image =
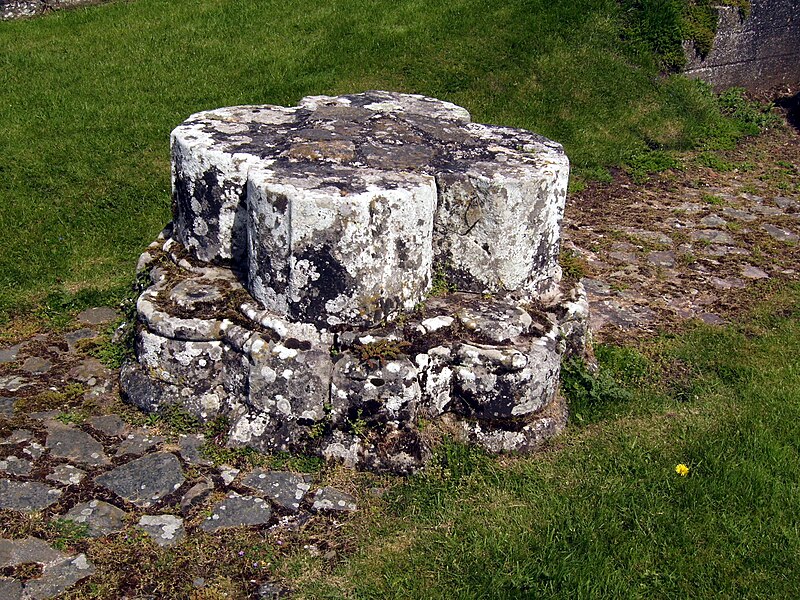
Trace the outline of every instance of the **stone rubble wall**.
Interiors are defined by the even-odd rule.
[[[687,44],[688,64],[684,71],[690,77],[702,79],[710,83],[718,91],[732,87],[743,87],[753,92],[792,91],[800,87],[800,0],[751,0],[750,14],[744,19],[737,8],[724,6],[718,7],[719,17],[718,29],[711,52],[705,57],[698,56],[692,44]]]
[[[0,20],[10,20],[33,17],[41,15],[51,11],[62,9],[101,3],[104,0],[0,0]]]

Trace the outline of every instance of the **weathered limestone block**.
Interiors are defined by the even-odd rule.
[[[349,185],[337,187],[312,175],[288,181],[275,181],[275,172],[259,170],[251,173],[248,195],[250,207],[248,227],[250,234],[249,282],[253,295],[263,306],[293,320],[317,323],[321,326],[374,324],[403,310],[410,310],[424,295],[431,283],[433,213],[436,205],[436,187],[432,177],[414,174],[398,175],[387,173],[342,173]]]
[[[163,403],[177,403],[203,418],[212,418],[220,412],[227,398],[243,395],[247,382],[247,368],[242,356],[223,341],[188,341],[166,338],[142,329],[137,340],[137,355],[139,359],[139,367],[160,390],[159,398],[150,407],[151,411]]]
[[[454,370],[454,396],[462,400],[466,408],[466,416],[489,421],[523,417],[536,412],[553,399],[557,388],[560,369],[560,357],[555,332],[551,332],[548,336],[535,340],[526,352],[516,348],[483,347],[467,344],[460,345],[456,352],[458,363]]]
[[[553,291],[561,275],[557,264],[560,225],[566,192],[568,161],[559,145],[523,130],[470,123],[466,110],[431,98],[371,91],[351,96],[306,98],[297,107],[251,106],[227,108],[195,114],[172,132],[175,236],[200,262],[227,262],[248,271],[247,288],[262,306],[289,320],[311,322],[320,326],[371,325],[394,318],[421,300],[431,284],[433,258],[451,270],[456,282],[472,291],[517,291],[540,297]]]
[[[123,367],[120,384],[129,401],[149,411],[175,402],[204,419],[225,415],[230,423],[227,444],[264,450],[311,453],[352,467],[410,473],[426,463],[435,440],[449,434],[498,452],[531,450],[559,431],[566,423],[566,410],[557,392],[562,357],[586,354],[588,306],[581,284],[562,281],[557,261],[569,163],[559,145],[527,131],[471,123],[465,109],[423,96],[369,92],[350,96],[305,98],[295,107],[252,106],[226,108],[194,115],[173,132],[174,221],[139,259],[139,268],[150,273],[151,284],[138,298],[137,358]]]
[[[421,397],[417,369],[408,358],[390,360],[384,364],[371,364],[369,359],[361,360],[346,352],[336,363],[331,383],[331,420],[333,424],[354,427],[360,422],[365,425],[390,425],[396,428],[402,423],[412,422],[416,415],[416,409]]]

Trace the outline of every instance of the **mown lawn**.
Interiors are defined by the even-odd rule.
[[[123,1],[57,13],[36,20],[0,23],[0,293],[0,316],[35,308],[48,315],[117,299],[131,280],[136,256],[170,218],[168,132],[194,111],[242,103],[292,104],[306,94],[342,93],[381,88],[432,95],[468,107],[475,120],[529,128],[564,143],[579,176],[603,176],[605,167],[633,161],[647,151],[729,143],[745,130],[739,121],[721,116],[717,101],[704,87],[678,77],[659,77],[656,56],[623,40],[623,15],[615,0],[546,1],[542,0],[273,0]]]
[[[284,577],[300,581],[301,598],[796,598],[800,592],[800,370],[800,286],[795,284],[785,293],[770,298],[768,307],[739,325],[723,329],[698,326],[679,338],[660,338],[640,350],[602,347],[603,364],[619,389],[595,407],[584,407],[587,425],[574,426],[545,453],[529,458],[495,459],[461,446],[444,446],[436,467],[394,490],[369,513],[349,525],[350,544],[359,550],[333,568],[301,549],[282,565]],[[683,463],[690,469],[682,478],[674,468]]]
[[[712,149],[729,144],[752,127],[728,115],[705,87],[678,77],[659,77],[656,56],[622,41],[623,16],[614,0],[449,0],[297,0],[136,0],[56,13],[34,21],[0,23],[0,318],[32,310],[50,317],[120,298],[130,284],[137,255],[170,218],[168,132],[194,111],[242,103],[293,104],[304,95],[382,88],[432,95],[468,107],[475,120],[529,128],[564,143],[580,178],[603,177],[612,165],[648,165],[648,157],[699,145]],[[409,480],[349,475],[390,490],[380,497],[363,492],[361,511],[352,519],[323,531],[286,532],[287,550],[269,547],[269,574],[294,588],[297,597],[326,598],[792,598],[800,595],[800,368],[800,287],[792,285],[770,298],[761,311],[727,329],[699,327],[634,348],[601,347],[600,394],[573,401],[574,424],[546,452],[531,458],[494,458],[458,445],[443,444],[436,465]],[[111,545],[91,558],[106,569],[148,569],[147,584],[168,577],[194,598],[182,566],[193,562],[227,573],[208,548],[142,549],[134,539],[123,560]],[[113,577],[74,591],[72,597],[114,597]],[[242,538],[214,538],[232,556],[248,556]],[[680,462],[691,469],[685,478],[674,472]]]

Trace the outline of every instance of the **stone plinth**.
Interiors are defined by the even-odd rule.
[[[267,450],[312,452],[356,466],[407,472],[425,462],[433,434],[420,432],[419,422],[429,423],[498,451],[531,448],[563,426],[566,415],[557,394],[560,361],[565,352],[581,352],[585,344],[587,307],[581,287],[563,285],[557,259],[569,164],[560,146],[528,131],[471,123],[465,109],[435,99],[380,91],[348,96],[304,98],[297,107],[253,106],[227,108],[195,114],[172,133],[174,221],[140,259],[140,269],[149,269],[152,284],[138,300],[137,360],[124,367],[121,386],[131,401],[149,411],[176,402],[206,420],[222,414],[231,419],[230,442]],[[447,295],[429,298],[432,288]]]

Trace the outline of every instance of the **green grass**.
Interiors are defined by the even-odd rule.
[[[300,577],[301,598],[793,598],[799,593],[800,461],[800,376],[796,358],[800,349],[800,285],[769,301],[769,308],[725,330],[700,325],[678,338],[661,338],[640,351],[606,346],[599,354],[604,380],[593,400],[608,405],[592,409],[545,453],[530,458],[498,459],[453,443],[440,449],[436,466],[399,488],[352,527],[358,552],[332,572],[300,551],[284,564],[284,575]],[[685,478],[674,469],[681,462],[691,469]]]
[[[170,130],[195,111],[242,103],[292,104],[306,94],[336,94],[378,88],[424,93],[467,106],[476,120],[532,129],[565,144],[579,178],[592,178],[613,164],[646,164],[643,153],[687,148],[712,139],[725,146],[747,131],[737,116],[724,116],[716,99],[705,86],[678,77],[658,78],[659,62],[650,49],[622,41],[624,24],[642,17],[622,12],[614,0],[547,1],[543,0],[329,0],[293,2],[282,0],[168,2],[164,0],[137,0],[59,12],[35,20],[0,23],[0,198],[0,316],[33,308],[55,317],[95,304],[114,303],[126,294],[137,255],[170,218],[168,137]]]

